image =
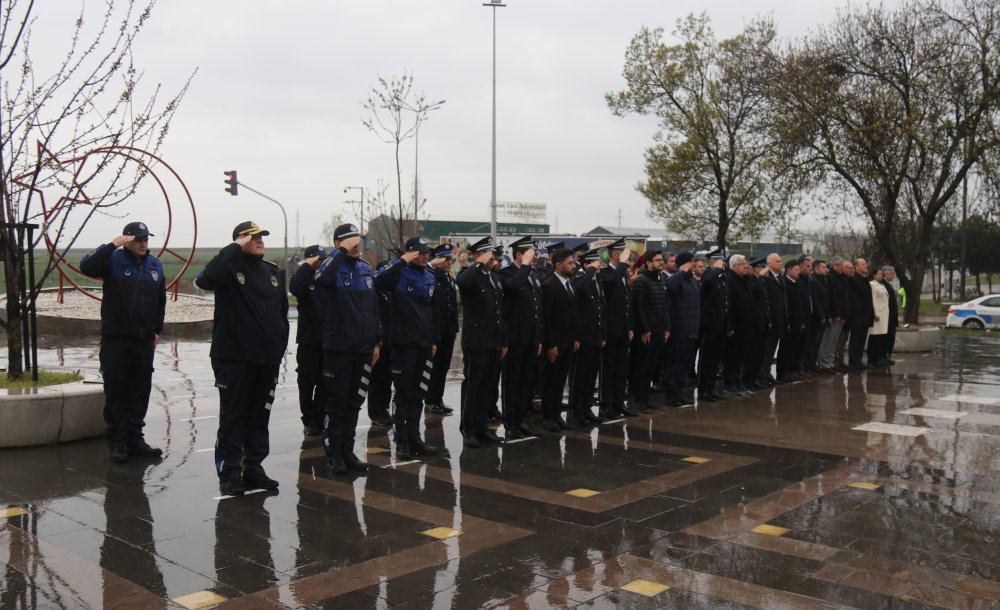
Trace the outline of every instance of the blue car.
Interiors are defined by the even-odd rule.
[[[987,295],[962,304],[952,305],[949,309],[946,323],[946,327],[957,327],[977,329],[992,328],[1000,328],[1000,295]]]

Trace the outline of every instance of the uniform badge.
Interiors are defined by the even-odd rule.
[[[124,274],[126,277],[131,276],[131,270],[129,269],[125,269]]]
[[[245,276],[242,272],[238,272],[236,275],[238,282],[242,285],[244,285],[246,281],[246,277]]]
[[[428,287],[428,293],[430,297],[433,297],[435,287],[433,285]]]
[[[157,271],[151,271],[151,275],[153,280],[155,281],[159,281],[158,280],[159,275]]]
[[[366,283],[368,288],[371,289],[373,288],[373,280],[371,277],[367,277],[366,279]]]
[[[414,288],[415,287],[411,284],[408,284],[407,287],[407,291],[411,293],[413,292]]]
[[[278,280],[276,276],[271,276],[270,280],[273,287],[278,287]]]

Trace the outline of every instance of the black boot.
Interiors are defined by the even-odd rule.
[[[346,468],[353,471],[360,472],[366,472],[369,468],[369,464],[361,460],[352,452],[345,452],[342,457]]]

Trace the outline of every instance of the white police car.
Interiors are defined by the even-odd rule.
[[[995,294],[981,297],[963,304],[956,304],[949,307],[946,323],[946,327],[960,327],[977,329],[990,328],[1000,328],[1000,295]]]

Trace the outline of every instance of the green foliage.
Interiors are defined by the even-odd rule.
[[[10,379],[6,373],[0,380],[0,388],[9,389],[21,389],[54,385],[76,382],[84,379],[78,370],[67,372],[39,370],[38,375],[39,379],[37,383],[33,381],[29,375],[25,374],[25,376],[15,380]]]

